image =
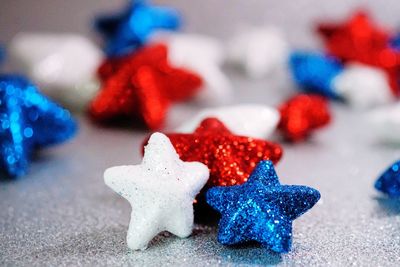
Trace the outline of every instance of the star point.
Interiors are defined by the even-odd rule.
[[[183,162],[179,158],[168,138],[164,135],[160,133],[155,133],[150,137],[148,146],[146,146],[143,160],[141,164],[132,166],[120,166],[107,169],[104,174],[105,183],[116,192],[128,200],[132,207],[131,219],[127,236],[127,242],[129,247],[134,250],[145,249],[150,241],[160,232],[167,231],[182,238],[190,235],[192,231],[194,218],[193,209],[193,200],[206,182],[209,176],[209,172],[207,167],[201,163],[197,162]]]

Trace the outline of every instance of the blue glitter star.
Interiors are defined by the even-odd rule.
[[[31,155],[36,149],[65,141],[75,134],[77,127],[76,122],[71,118],[71,114],[66,110],[56,104],[38,92],[36,87],[23,77],[15,75],[0,75],[0,168],[1,176],[15,177],[20,176],[26,173]]]
[[[178,12],[171,8],[152,5],[145,0],[139,0],[135,1],[132,1],[126,9],[120,13],[115,15],[101,16],[95,20],[95,28],[101,33],[102,33],[106,41],[106,45],[105,50],[108,56],[120,56],[132,52],[146,43],[153,32],[158,29],[176,30],[181,25],[181,20]]]
[[[397,161],[390,166],[378,179],[375,183],[375,188],[380,191],[388,195],[389,197],[394,198],[400,197],[400,161]]]
[[[253,240],[261,243],[276,252],[281,253],[288,252],[291,246],[292,226],[292,221],[304,213],[316,204],[320,197],[320,192],[310,187],[302,186],[293,186],[280,184],[271,161],[261,161],[256,167],[250,176],[247,182],[241,185],[226,187],[216,187],[212,188],[207,192],[206,197],[207,202],[215,209],[221,213],[221,219],[219,225],[218,239],[221,244],[232,245]]]
[[[295,81],[305,92],[316,93],[335,99],[339,97],[333,88],[332,81],[335,77],[343,71],[343,65],[333,57],[319,53],[303,52],[298,51],[291,53],[289,61],[290,70]]]

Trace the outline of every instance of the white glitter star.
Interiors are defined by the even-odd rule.
[[[145,249],[150,241],[160,232],[167,231],[182,238],[189,236],[192,232],[194,216],[193,211],[193,203],[194,199],[209,178],[209,170],[204,164],[197,162],[184,162],[180,160],[168,137],[160,133],[154,133],[150,138],[146,147],[142,164],[131,166],[118,166],[107,169],[104,174],[105,183],[120,195],[128,200],[132,207],[131,218],[127,238],[128,247],[134,250]]]
[[[400,144],[400,103],[395,104],[386,106],[375,109],[367,114],[367,118],[370,125],[369,129],[383,142]]]
[[[35,33],[19,33],[13,39],[10,45],[10,55],[15,64],[39,86],[43,92],[62,104],[71,109],[78,110],[83,110],[94,95],[98,89],[99,85],[95,77],[97,69],[103,58],[101,50],[88,39],[85,37],[75,34]]]
[[[218,119],[232,132],[237,135],[249,136],[251,137],[264,139],[270,136],[274,131],[276,129],[280,119],[280,113],[274,108],[258,104],[241,104],[239,105],[228,106],[216,108],[209,108],[203,110],[176,129],[176,132],[186,133],[190,133],[194,131],[203,119],[210,117],[213,117]]]

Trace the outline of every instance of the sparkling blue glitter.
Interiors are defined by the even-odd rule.
[[[139,1],[132,1],[125,10],[118,14],[98,17],[95,22],[96,29],[104,36],[106,43],[105,51],[108,56],[120,56],[133,51],[145,44],[153,32],[158,29],[176,30],[181,25],[181,20],[178,12],[171,8],[151,5],[149,1],[141,0]]]
[[[247,182],[241,185],[226,187],[216,187],[212,188],[207,192],[206,197],[207,202],[215,209],[221,213],[221,219],[219,223],[218,241],[223,244],[230,245],[241,243],[253,240],[259,242],[274,251],[280,253],[284,253],[289,251],[291,247],[292,233],[292,221],[304,213],[316,204],[320,197],[320,192],[310,187],[302,186],[281,185],[275,172],[273,165],[271,161],[261,161],[256,167],[250,176]]]
[[[321,94],[327,97],[334,98],[339,98],[332,85],[332,82],[335,77],[343,71],[343,66],[339,61],[332,57],[320,53],[304,52],[296,51],[291,54],[289,61],[290,70],[295,81],[300,88],[306,92]]]
[[[396,198],[400,197],[400,161],[397,161],[390,166],[378,179],[375,183],[375,188],[380,191],[386,194],[390,197],[392,198]]]
[[[72,137],[75,133],[77,129],[77,125],[69,112],[41,94],[36,87],[23,77],[15,75],[0,75],[0,177],[17,177],[26,174],[32,153],[37,149],[62,142]]]

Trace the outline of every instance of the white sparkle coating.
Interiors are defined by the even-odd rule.
[[[218,119],[231,131],[235,134],[263,139],[269,137],[274,131],[279,123],[280,117],[278,110],[268,106],[256,104],[243,104],[239,105],[227,106],[224,107],[204,109],[192,118],[183,123],[181,126],[176,129],[177,132],[186,133],[190,133],[195,130],[202,120],[209,117],[214,117]]]
[[[142,163],[138,165],[113,167],[106,170],[104,174],[105,184],[130,202],[132,209],[131,218],[127,238],[128,247],[134,250],[146,249],[149,242],[160,232],[167,231],[182,238],[189,236],[192,232],[194,216],[193,211],[193,203],[194,199],[209,178],[209,170],[204,164],[197,162],[182,162],[168,138],[162,133],[154,133],[150,138],[146,147]]]
[[[86,38],[78,34],[40,33],[19,33],[12,40],[10,46],[10,55],[13,62],[40,87],[43,92],[67,107],[76,110],[82,110],[97,91],[99,86],[98,82],[95,77],[97,69],[103,58],[102,53],[99,48]]]
[[[250,78],[261,78],[278,70],[285,68],[289,52],[289,46],[282,33],[278,28],[270,26],[268,27],[246,27],[232,38],[228,45],[228,61],[234,65],[240,66],[247,74]]]
[[[344,98],[350,105],[356,108],[369,108],[375,106],[389,103],[394,100],[386,73],[383,70],[358,63],[352,63],[347,65],[343,72],[336,76],[333,81],[333,86],[338,94]]]

